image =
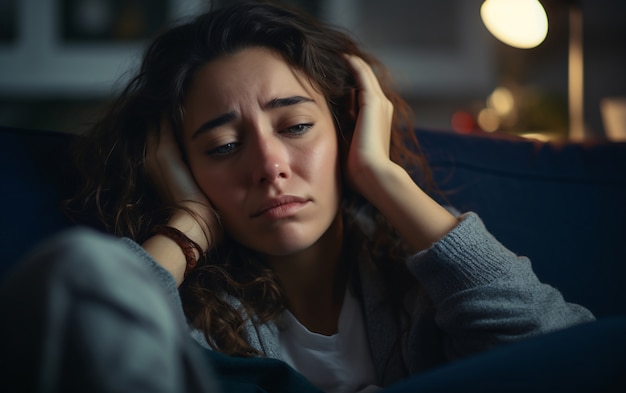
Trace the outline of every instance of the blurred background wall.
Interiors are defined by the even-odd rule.
[[[370,50],[379,56],[390,68],[401,92],[414,108],[417,126],[471,132],[483,129],[522,133],[540,133],[554,137],[567,135],[568,126],[567,88],[569,23],[568,7],[575,3],[582,10],[584,55],[584,109],[587,138],[601,138],[606,134],[599,104],[606,97],[626,97],[626,2],[619,0],[542,0],[548,16],[549,30],[545,41],[534,49],[516,49],[503,44],[491,35],[482,23],[479,11],[483,0],[283,0],[297,5],[327,21],[348,28]],[[0,0],[0,124],[78,132],[86,128],[101,115],[109,102],[135,67],[147,42],[164,26],[199,11],[226,4],[231,1],[181,0]],[[511,99],[515,114],[489,124],[482,116],[494,98],[494,90],[497,97]]]

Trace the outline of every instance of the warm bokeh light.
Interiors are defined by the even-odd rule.
[[[483,131],[489,132],[493,132],[497,130],[500,126],[500,118],[498,114],[494,109],[488,108],[483,108],[479,113],[477,120],[478,124]]]
[[[454,131],[461,133],[469,133],[473,131],[475,124],[473,116],[469,113],[464,111],[459,111],[454,113],[451,119],[451,125]]]
[[[554,138],[549,135],[541,133],[523,133],[519,135],[527,139],[540,140],[538,141],[547,142],[554,140],[552,139]]]
[[[544,41],[548,31],[548,21],[546,11],[538,0],[486,0],[482,5],[480,11],[482,20],[489,31],[497,38],[503,42],[514,47],[526,49],[536,47]]]
[[[510,115],[513,111],[515,107],[515,102],[514,97],[512,93],[508,88],[504,87],[497,87],[488,98],[487,103],[489,107],[493,109],[501,116],[506,116]]]

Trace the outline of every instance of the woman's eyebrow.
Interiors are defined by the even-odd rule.
[[[312,99],[307,97],[299,96],[292,96],[288,97],[280,98],[275,98],[271,100],[264,106],[266,110],[301,104],[301,103],[316,102]]]
[[[232,111],[223,114],[202,124],[192,135],[192,139],[194,139],[203,133],[228,123],[236,119],[238,116],[236,112]],[[311,98],[300,96],[289,96],[291,97],[277,98],[273,98],[264,105],[264,109],[267,110],[291,106],[303,103],[316,102]]]
[[[221,115],[202,124],[192,135],[192,139],[194,139],[203,133],[211,130],[234,120],[237,118],[237,114],[233,111],[234,112],[228,112]]]

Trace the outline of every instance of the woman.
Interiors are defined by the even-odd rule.
[[[85,169],[85,188],[70,202],[71,212],[81,223],[94,216],[98,225],[117,235],[146,263],[164,267],[171,275],[161,275],[163,285],[179,285],[182,304],[195,338],[205,347],[231,355],[269,357],[284,360],[325,391],[355,391],[370,386],[383,386],[441,363],[496,346],[594,319],[586,309],[565,302],[556,290],[537,281],[528,260],[516,256],[492,238],[475,214],[453,215],[427,195],[429,177],[413,135],[406,105],[390,88],[382,66],[361,50],[348,35],[293,11],[263,3],[244,3],[211,12],[161,34],[147,50],[140,70],[81,149],[80,166]]]

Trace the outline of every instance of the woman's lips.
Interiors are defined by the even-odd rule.
[[[287,218],[293,215],[307,204],[309,200],[304,198],[293,196],[286,196],[284,197],[276,198],[268,201],[263,204],[262,207],[255,211],[251,216],[252,218],[261,217],[265,217],[273,219]]]

